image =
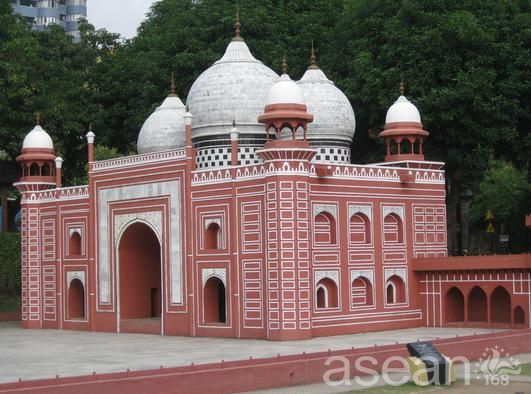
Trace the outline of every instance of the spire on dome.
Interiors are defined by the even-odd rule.
[[[40,125],[41,116],[40,112],[36,112],[35,115],[35,125],[38,126]]]
[[[237,6],[235,23],[234,26],[235,31],[235,35],[232,40],[233,41],[243,41],[243,39],[240,34],[241,34],[241,27],[239,11],[239,6]]]
[[[400,95],[403,96],[404,96],[405,88],[405,86],[403,80],[401,80],[400,85]]]
[[[282,63],[282,74],[288,74],[288,65],[285,57],[284,56]]]
[[[177,96],[176,91],[176,86],[175,81],[174,72],[172,72],[171,77],[170,93],[169,93],[168,97],[175,97]]]
[[[308,69],[319,69],[319,67],[317,63],[316,58],[314,46],[314,42],[312,39],[311,51],[310,62],[310,67],[309,65]]]

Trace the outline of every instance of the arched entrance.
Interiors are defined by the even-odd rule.
[[[396,275],[392,275],[386,283],[386,302],[388,305],[402,303],[406,303],[405,292],[405,285],[403,279]]]
[[[511,324],[511,299],[510,295],[506,289],[501,286],[497,286],[491,295],[490,301],[491,317],[491,321],[494,323],[498,323]]]
[[[160,333],[162,328],[160,322],[162,307],[161,274],[161,247],[155,232],[147,225],[139,221],[128,226],[122,235],[119,245],[119,303],[120,331],[127,332]]]
[[[471,291],[468,298],[468,322],[487,322],[488,318],[487,309],[487,297],[484,291],[480,287],[476,286]]]
[[[317,309],[336,308],[338,307],[338,295],[337,286],[335,282],[331,279],[325,277],[318,282],[316,286],[316,304]]]
[[[227,323],[226,310],[226,297],[225,286],[221,279],[215,276],[211,276],[205,283],[203,296],[204,312],[204,323]]]
[[[462,292],[456,287],[452,287],[446,294],[445,305],[445,319],[446,323],[464,322],[465,318],[465,307],[464,296]]]
[[[516,306],[514,309],[513,316],[514,314],[514,324],[519,325],[525,325],[525,314],[524,309],[520,306]]]
[[[84,287],[80,279],[75,278],[70,282],[68,290],[68,319],[85,319],[85,298]]]

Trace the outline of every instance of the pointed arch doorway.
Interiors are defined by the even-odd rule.
[[[161,245],[157,236],[150,226],[142,222],[133,222],[123,232],[118,245],[118,276],[119,280],[118,315],[118,326],[120,332],[128,332],[158,334],[162,334],[162,324],[161,320],[163,308],[162,292],[162,282]]]

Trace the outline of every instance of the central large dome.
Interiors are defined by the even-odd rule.
[[[252,56],[246,43],[242,40],[233,40],[228,46],[222,58],[216,62],[199,76],[190,89],[187,100],[190,111],[194,116],[192,131],[193,140],[201,137],[225,135],[229,133],[233,120],[237,123],[240,134],[265,134],[264,126],[258,123],[258,117],[263,111],[267,93],[274,82],[279,78],[276,73]]]

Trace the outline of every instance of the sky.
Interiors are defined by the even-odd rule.
[[[156,0],[87,0],[87,16],[88,22],[94,25],[97,29],[104,28],[111,32],[119,33],[126,38],[133,38],[136,34],[136,30],[145,18],[145,14],[148,12],[150,7]]]

